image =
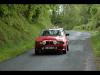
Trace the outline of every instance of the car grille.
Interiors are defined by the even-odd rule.
[[[53,42],[54,41],[46,41],[46,45],[54,45]]]

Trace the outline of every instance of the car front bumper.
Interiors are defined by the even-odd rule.
[[[41,46],[34,48],[38,51],[44,53],[49,53],[47,52],[51,53],[54,52],[52,53],[58,52],[62,52],[60,51],[66,50],[66,46],[64,45],[49,45],[45,46]]]

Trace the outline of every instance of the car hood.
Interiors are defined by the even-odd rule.
[[[37,38],[36,41],[40,41],[47,40],[60,40],[58,41],[63,40],[63,37],[61,36],[41,36]]]

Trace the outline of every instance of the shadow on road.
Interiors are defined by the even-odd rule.
[[[34,54],[30,54],[30,56],[53,56],[51,55],[55,56],[66,55],[64,54],[60,54],[48,53],[40,54],[36,55],[34,52]]]

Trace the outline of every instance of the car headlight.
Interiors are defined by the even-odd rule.
[[[46,41],[36,41],[36,44],[41,44],[45,45],[46,43]]]
[[[42,41],[41,44],[45,45],[46,43],[46,41]]]
[[[53,41],[54,44],[57,44],[57,41]]]

